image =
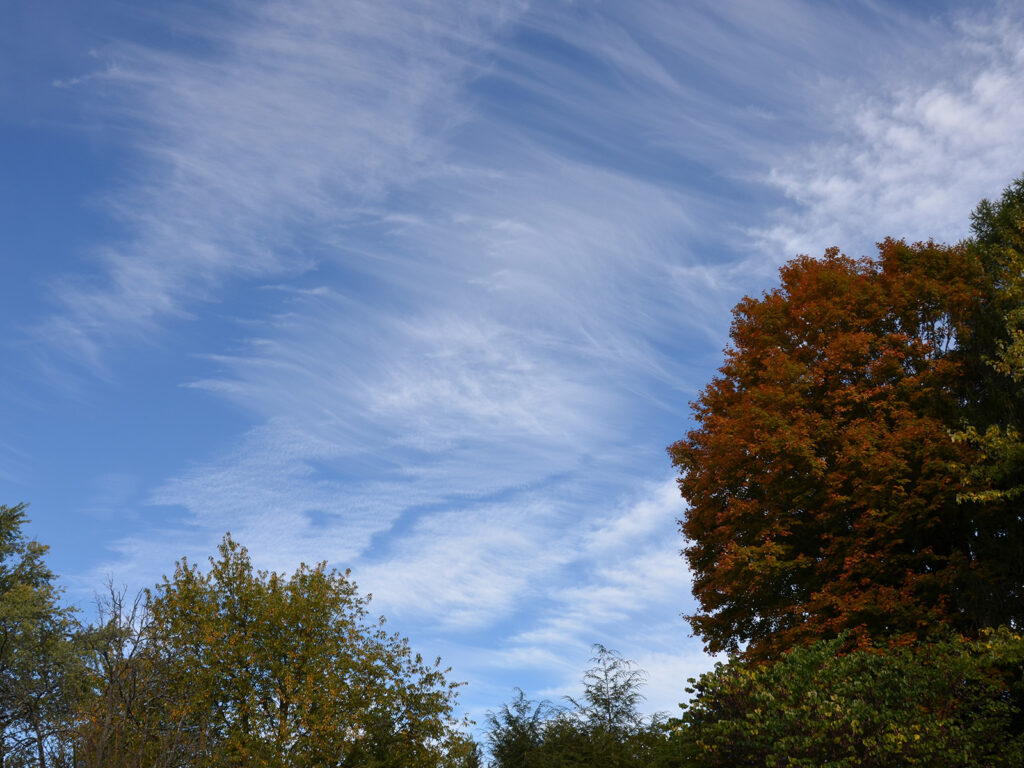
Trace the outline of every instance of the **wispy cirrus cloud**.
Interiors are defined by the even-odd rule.
[[[374,594],[380,607],[392,615],[401,615],[418,622],[428,621],[434,630],[454,633],[485,630],[497,622],[532,609],[544,596],[544,586],[565,577],[562,570],[575,559],[573,537],[566,525],[569,511],[550,499],[531,499],[527,497],[504,503],[469,503],[423,516],[404,533],[396,533],[382,552],[375,552],[359,566],[360,583]]]
[[[943,69],[914,76],[910,64],[936,41],[972,48],[996,27],[958,28],[867,6],[852,9],[806,2],[591,5],[570,3],[282,2],[271,0],[180,27],[181,49],[113,47],[105,70],[75,87],[98,98],[98,112],[136,152],[136,170],[106,201],[127,235],[97,251],[94,272],[57,281],[54,311],[37,335],[97,367],[127,339],[149,338],[186,315],[202,324],[211,302],[224,301],[228,324],[194,350],[206,370],[181,382],[245,413],[250,429],[176,469],[147,493],[149,507],[179,510],[177,520],[115,543],[109,568],[144,575],[151,563],[209,551],[226,529],[250,546],[260,565],[286,569],[303,559],[358,566],[355,576],[391,616],[433,637],[472,637],[460,651],[481,680],[493,669],[546,669],[572,689],[593,640],[621,648],[665,679],[700,666],[697,652],[681,654],[688,583],[673,520],[681,509],[661,447],[684,432],[688,401],[718,361],[731,306],[740,295],[770,285],[779,261],[886,222],[923,225],[975,191],[972,183],[943,184],[943,158],[967,167],[1015,155],[1019,57],[1011,35],[975,54],[964,78],[946,81]],[[945,192],[923,202],[912,193],[922,174]],[[968,140],[964,114],[992,129]],[[663,682],[656,709],[680,689]],[[836,110],[855,116],[837,133]],[[887,196],[872,195],[874,181],[886,181]]]
[[[678,613],[691,603],[689,575],[679,552],[674,520],[683,513],[675,481],[669,480],[646,485],[630,498],[590,506],[586,516],[567,503],[571,525],[564,528],[555,543],[564,560],[533,580],[544,588],[521,591],[532,604],[533,620],[521,625],[480,664],[504,670],[509,677],[527,688],[532,697],[558,700],[567,695],[578,695],[581,675],[595,642],[622,651],[649,672],[645,711],[675,712],[687,679],[706,670],[712,662],[699,650],[699,644],[687,640],[687,628]],[[509,689],[497,693],[507,697]]]
[[[627,503],[602,507],[594,523],[577,530],[572,550],[575,554],[571,571],[549,594],[554,604],[541,621],[516,635],[513,641],[524,645],[587,646],[597,639],[589,636],[596,632],[608,633],[621,639],[629,637],[632,628],[644,634],[664,630],[666,622],[674,628],[677,638],[684,628],[677,618],[683,604],[689,604],[689,575],[680,555],[675,522],[683,510],[676,483],[672,480],[648,487]],[[653,606],[660,607],[660,621],[652,623],[650,613]],[[645,621],[638,621],[638,613],[645,615]]]
[[[867,28],[867,22],[842,12],[807,14],[799,3],[730,9],[699,5],[685,16],[658,2],[641,4],[624,17],[557,5],[536,9],[519,2],[434,4],[410,1],[389,3],[349,2],[342,14],[330,3],[258,3],[224,14],[208,12],[191,23],[176,21],[187,50],[158,50],[123,44],[101,53],[107,66],[73,84],[136,154],[135,171],[104,202],[129,236],[95,249],[95,272],[64,276],[53,289],[57,310],[42,325],[37,336],[101,367],[104,347],[126,338],[149,337],[170,319],[188,317],[235,280],[289,276],[316,266],[327,232],[351,241],[354,228],[380,223],[384,206],[392,222],[418,183],[440,179],[448,187],[479,185],[481,177],[462,178],[464,164],[487,156],[485,172],[526,161],[516,148],[541,143],[580,162],[615,165],[679,192],[687,180],[666,176],[651,150],[666,148],[670,165],[688,161],[701,180],[743,175],[777,149],[778,135],[799,125],[794,119],[809,103],[792,86],[811,60],[828,50],[833,71],[852,59],[853,47],[836,38],[837,29]],[[767,61],[804,64],[786,78],[752,78]],[[508,45],[531,34],[572,49],[567,62],[551,56],[550,44]],[[499,99],[475,89],[503,83],[516,87]],[[723,205],[733,190],[721,184],[713,204]],[[351,248],[348,259],[374,257]],[[571,124],[573,143],[558,133]],[[581,154],[573,146],[594,148]]]
[[[188,314],[232,281],[298,273],[314,265],[295,230],[359,219],[361,207],[378,202],[444,162],[443,137],[460,119],[459,86],[479,65],[480,48],[516,4],[459,2],[429,8],[424,3],[347,2],[342,13],[335,4],[312,1],[300,3],[263,2],[237,7],[232,14],[190,11],[195,24],[179,23],[186,50],[156,50],[121,43],[101,53],[106,67],[71,86],[85,90],[101,121],[116,129],[138,158],[130,177],[103,202],[128,235],[124,240],[95,250],[96,272],[65,277],[54,288],[55,313],[38,328],[38,337],[93,366],[102,366],[105,347],[123,340],[151,336],[165,321]]]

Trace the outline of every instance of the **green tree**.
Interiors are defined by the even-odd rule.
[[[48,547],[25,538],[23,527],[27,522],[24,503],[11,507],[0,505],[0,766],[47,766],[69,760],[69,737],[74,707],[82,689],[81,658],[74,609],[62,606],[54,575],[43,560]]]
[[[712,651],[745,649],[749,656],[772,657],[793,646],[848,631],[854,643],[878,637],[920,638],[942,623],[964,631],[1024,620],[1024,601],[1015,600],[1006,570],[1005,508],[966,499],[962,468],[978,461],[978,448],[949,438],[967,413],[980,412],[990,394],[979,382],[979,357],[999,274],[972,247],[886,240],[875,258],[851,259],[831,248],[821,259],[798,257],[780,269],[781,285],[757,299],[746,298],[736,306],[725,362],[693,406],[697,426],[669,449],[688,508],[681,523],[699,611],[688,618]]]
[[[638,708],[644,698],[641,689],[646,683],[646,673],[639,669],[633,661],[626,659],[617,651],[611,650],[600,644],[594,644],[594,655],[591,659],[592,666],[583,675],[584,692],[581,700],[569,697],[569,701],[589,727],[611,733],[631,734],[643,728],[645,720]]]
[[[997,202],[982,200],[972,216],[973,239],[968,244],[993,276],[991,293],[987,300],[979,334],[974,344],[977,356],[984,366],[978,372],[978,379],[985,394],[984,401],[987,407],[970,414],[971,426],[955,434],[955,439],[967,442],[979,449],[979,460],[967,468],[968,489],[963,496],[976,501],[1014,501],[1024,493],[1024,369],[1024,177],[1010,185]]]
[[[578,762],[564,764],[601,768],[648,768],[661,762],[667,746],[660,716],[646,717],[638,710],[645,698],[641,692],[647,681],[647,675],[635,662],[600,644],[595,644],[590,668],[584,672],[582,698],[567,697],[572,708],[548,737],[546,745],[552,753],[574,751]]]
[[[185,764],[209,766],[406,766],[413,768],[473,763],[473,746],[457,729],[453,714],[457,684],[446,681],[447,670],[412,653],[406,640],[387,632],[382,622],[368,622],[367,603],[347,574],[303,565],[291,576],[254,570],[246,550],[227,536],[206,574],[184,560],[149,596],[146,658],[158,661],[160,681],[169,695],[153,698],[154,720],[193,736],[187,747],[196,751]]]
[[[595,654],[583,678],[584,692],[579,698],[567,697],[568,707],[556,707],[545,701],[532,703],[519,688],[514,700],[497,712],[488,714],[488,739],[494,768],[653,768],[658,765],[666,768],[680,764],[672,758],[679,749],[666,736],[662,721],[658,717],[646,718],[637,710],[643,699],[641,692],[647,675],[631,661],[599,644],[594,646]]]
[[[487,741],[494,768],[539,768],[542,764],[540,754],[549,725],[559,711],[547,701],[534,702],[526,698],[522,689],[516,688],[514,699],[496,712],[488,712],[486,721],[488,726]]]

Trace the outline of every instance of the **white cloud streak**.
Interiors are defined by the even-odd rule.
[[[543,586],[558,576],[558,570],[574,559],[572,541],[564,528],[565,514],[552,508],[552,503],[529,503],[470,505],[425,516],[406,533],[397,535],[387,550],[359,569],[361,584],[375,595],[378,607],[393,615],[402,615],[418,621],[427,621],[437,630],[452,632],[479,630],[542,598]]]
[[[105,121],[119,125],[142,159],[132,180],[105,201],[131,237],[95,253],[100,274],[65,278],[55,289],[59,311],[38,329],[38,336],[95,366],[103,364],[103,348],[127,337],[150,336],[167,320],[189,314],[197,301],[211,300],[227,281],[296,273],[313,265],[294,238],[294,229],[344,221],[442,163],[440,140],[459,119],[458,87],[471,72],[480,46],[512,5],[503,3],[389,4],[351,0],[341,9],[334,3],[311,0],[300,3],[266,2],[239,7],[235,18],[208,16],[183,32],[196,46],[187,54],[120,45],[105,52],[108,67],[78,85],[109,96],[102,108]]]
[[[757,231],[764,248],[776,248],[787,254],[820,253],[827,245],[838,245],[856,254],[870,252],[874,243],[889,235],[915,241],[931,238],[954,242],[968,235],[969,213],[982,197],[993,197],[1024,169],[1024,91],[1019,87],[1024,75],[1024,26],[1018,17],[964,20],[959,26],[960,36],[943,44],[943,68],[934,79],[920,80],[905,75],[883,92],[855,89],[838,103],[834,116],[835,136],[795,153],[773,168],[767,179],[797,205],[796,212],[780,212],[778,224]]]
[[[545,619],[514,637],[516,644],[571,647],[598,641],[594,632],[611,633],[614,637],[634,643],[637,639],[631,632],[648,633],[656,630],[646,621],[638,621],[638,614],[649,614],[656,605],[661,612],[658,630],[667,622],[680,634],[683,630],[682,622],[676,620],[682,605],[689,603],[690,581],[684,562],[679,555],[679,540],[676,536],[675,521],[683,512],[676,483],[670,480],[652,488],[629,505],[607,509],[597,521],[580,535],[573,548],[576,555],[571,568],[550,592],[555,604]]]

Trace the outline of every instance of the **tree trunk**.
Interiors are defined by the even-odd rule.
[[[36,734],[36,742],[37,746],[39,763],[38,762],[39,768],[46,768],[46,763],[44,743],[44,739],[43,735],[37,727]]]

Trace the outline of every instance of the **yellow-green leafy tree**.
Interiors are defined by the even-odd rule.
[[[132,749],[122,752],[126,766],[135,757],[161,753],[160,739],[171,736],[178,755],[175,765],[276,767],[367,766],[424,767],[472,765],[474,747],[459,729],[454,714],[457,684],[449,682],[439,660],[429,664],[411,650],[406,640],[385,630],[382,620],[369,620],[368,603],[345,573],[303,565],[291,576],[254,569],[246,550],[227,536],[206,573],[185,560],[147,596],[144,648],[131,658],[147,684],[160,686],[139,705],[146,715],[144,732],[118,736]]]

